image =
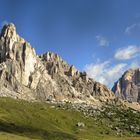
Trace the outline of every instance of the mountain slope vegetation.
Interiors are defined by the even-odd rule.
[[[11,139],[14,140],[30,140],[34,139],[39,140],[123,140],[136,140],[140,139],[137,134],[136,137],[132,137],[128,132],[127,134],[121,137],[116,135],[116,130],[106,127],[105,122],[106,124],[108,120],[104,118],[105,120],[101,122],[94,119],[96,118],[92,117],[88,117],[84,116],[82,112],[74,111],[73,109],[69,110],[64,109],[60,107],[60,108],[56,107],[57,105],[35,102],[29,102],[21,100],[16,100],[9,98],[0,98],[0,139],[3,140]],[[83,127],[76,126],[78,122],[82,122],[85,126]]]

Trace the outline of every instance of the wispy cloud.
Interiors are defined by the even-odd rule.
[[[136,57],[140,51],[140,47],[139,47],[135,45],[129,45],[128,47],[124,48],[119,48],[116,52],[114,56],[114,58],[118,59],[119,60],[126,60]]]
[[[105,79],[104,76],[103,76],[106,71],[107,67],[108,68],[110,61],[106,61],[102,63],[98,62],[95,64],[89,64],[85,66],[85,70],[89,76],[102,83],[105,83]]]
[[[86,65],[85,68],[86,73],[87,71],[88,76],[99,82],[108,86],[111,88],[113,86],[114,82],[118,80],[120,77],[125,71],[128,67],[126,63],[123,63],[117,64],[113,66],[112,66],[110,61],[105,61],[105,62],[93,64]]]
[[[130,34],[134,31],[137,30],[135,31],[140,30],[140,23],[135,23],[131,25],[130,24],[127,28],[126,26],[125,32],[126,34]]]
[[[105,37],[98,35],[96,37],[99,47],[100,46],[102,47],[109,46],[109,42]]]
[[[137,59],[132,61],[131,63],[119,63],[114,65],[112,61],[109,61],[111,60],[101,62],[98,58],[97,61],[94,65],[94,63],[88,64],[85,66],[84,70],[87,72],[88,76],[99,82],[108,86],[108,87],[112,88],[112,87],[116,81],[120,78],[125,71],[129,69],[135,69],[140,67],[140,64]]]

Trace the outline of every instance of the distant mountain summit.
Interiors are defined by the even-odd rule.
[[[39,100],[44,101],[48,100],[53,101],[62,101],[67,100],[73,102],[87,102],[91,103],[97,101],[105,101],[110,100],[115,98],[114,93],[105,86],[91,79],[87,76],[86,72],[80,72],[72,65],[67,64],[63,59],[56,54],[49,52],[42,55],[38,56],[35,51],[28,42],[27,42],[16,33],[16,26],[12,23],[4,25],[1,31],[0,38],[0,96],[3,96],[28,100]]]
[[[126,71],[118,81],[117,81],[112,89],[112,90],[115,94],[117,96],[122,99],[128,100],[131,101],[140,101],[140,69],[131,69],[127,71]]]

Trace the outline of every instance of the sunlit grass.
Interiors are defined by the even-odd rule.
[[[31,103],[24,101],[20,100],[16,100],[8,98],[0,98],[0,140],[27,140],[31,139],[46,140],[139,140],[140,138],[133,138],[117,137],[115,132],[114,131],[110,129],[105,127],[103,123],[99,125],[93,118],[87,118],[82,115],[84,114],[74,111],[68,111],[60,109],[55,108],[51,105],[44,103]],[[77,122],[83,122],[85,125],[85,127],[81,128],[76,127]]]

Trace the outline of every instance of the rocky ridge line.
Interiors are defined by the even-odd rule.
[[[80,72],[72,65],[67,64],[63,59],[56,54],[49,52],[42,55],[38,56],[32,46],[17,34],[15,25],[11,23],[4,25],[1,31],[0,38],[0,83],[1,81],[0,88],[0,96],[12,97],[13,98],[18,98],[26,100],[38,100],[45,101],[49,100],[54,101],[65,101],[78,102],[78,103],[82,102],[93,103],[91,102],[106,101],[113,100],[115,97],[111,90],[110,90],[105,86],[95,81],[87,76],[86,72]]]

